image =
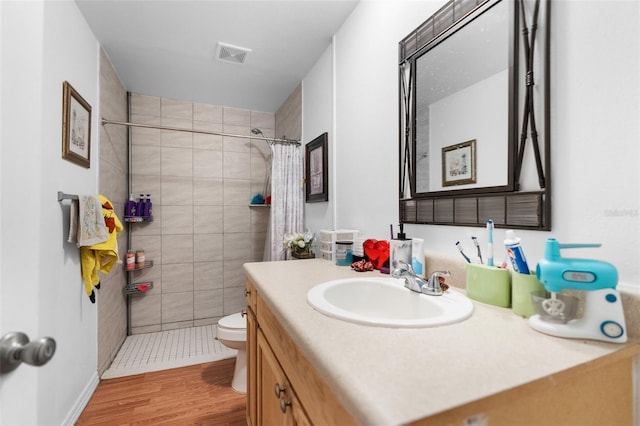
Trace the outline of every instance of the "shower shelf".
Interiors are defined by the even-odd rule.
[[[268,204],[249,204],[249,207],[270,207],[270,205]]]
[[[130,272],[137,271],[153,267],[154,266],[153,261],[154,260],[146,260],[144,266],[140,267],[137,263],[136,266],[134,269],[128,269],[127,270],[126,265],[123,267],[126,272]]]
[[[152,289],[153,287],[153,281],[147,281],[149,282],[144,282],[132,283],[131,285],[127,285],[124,289],[124,293],[128,295],[133,295],[142,294]]]
[[[152,222],[153,220],[153,216],[125,216],[124,218],[125,222],[137,223],[144,222]]]

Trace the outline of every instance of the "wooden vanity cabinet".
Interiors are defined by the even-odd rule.
[[[247,404],[246,413],[248,426],[257,426],[257,373],[257,327],[256,310],[257,292],[251,282],[247,279],[246,283],[245,296],[247,304],[246,316],[247,326]]]
[[[640,362],[640,352],[637,344],[600,358],[468,403],[413,421],[410,425],[453,424],[472,424],[511,425],[525,422],[531,425],[566,424],[633,424],[635,392],[639,389],[633,378]],[[334,425],[347,426],[355,424],[354,418],[346,411],[340,398],[320,374],[313,364],[299,348],[287,330],[248,279],[247,284],[247,316],[248,378],[247,421],[249,426],[293,425]]]
[[[297,425],[324,425],[339,424],[347,426],[354,424],[353,420],[341,405],[332,391],[297,347],[256,290],[251,281],[247,280],[247,374],[248,385],[247,400],[247,422],[248,426]]]

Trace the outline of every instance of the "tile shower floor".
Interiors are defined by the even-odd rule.
[[[122,346],[111,365],[100,378],[106,379],[126,376],[209,362],[234,357],[238,351],[227,348],[215,339],[216,333],[216,324],[144,334],[127,336]]]

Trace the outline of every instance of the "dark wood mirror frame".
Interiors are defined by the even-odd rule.
[[[402,223],[466,226],[485,226],[487,219],[492,219],[496,227],[520,229],[551,230],[550,140],[549,101],[549,46],[550,0],[451,0],[399,43],[399,70],[400,115],[399,214]],[[405,81],[405,67],[415,67],[416,59],[431,47],[458,31],[500,1],[513,2],[515,23],[514,40],[515,50],[516,86],[512,93],[512,101],[520,106],[509,126],[513,132],[513,140],[508,161],[509,183],[505,186],[419,193],[415,191],[415,160],[412,155],[415,151],[415,89],[415,68],[410,68],[409,83]],[[535,163],[539,188],[522,190],[520,183],[523,167],[529,156]],[[539,58],[539,63],[534,63],[534,57]],[[518,139],[517,131],[522,130]],[[539,70],[534,77],[534,69]],[[541,123],[540,130],[535,128]]]

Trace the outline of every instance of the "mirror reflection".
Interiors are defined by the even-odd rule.
[[[509,157],[512,153],[513,140],[508,121],[514,112],[512,86],[514,72],[512,35],[513,11],[508,1],[502,1],[442,41],[420,54],[415,61],[415,193],[424,193],[454,189],[506,186],[510,184],[508,171]],[[474,149],[466,149],[472,143]]]
[[[550,0],[451,0],[399,42],[400,159],[399,180],[400,218],[403,223],[481,226],[490,218],[499,227],[549,230],[551,226],[549,91],[549,32]]]

